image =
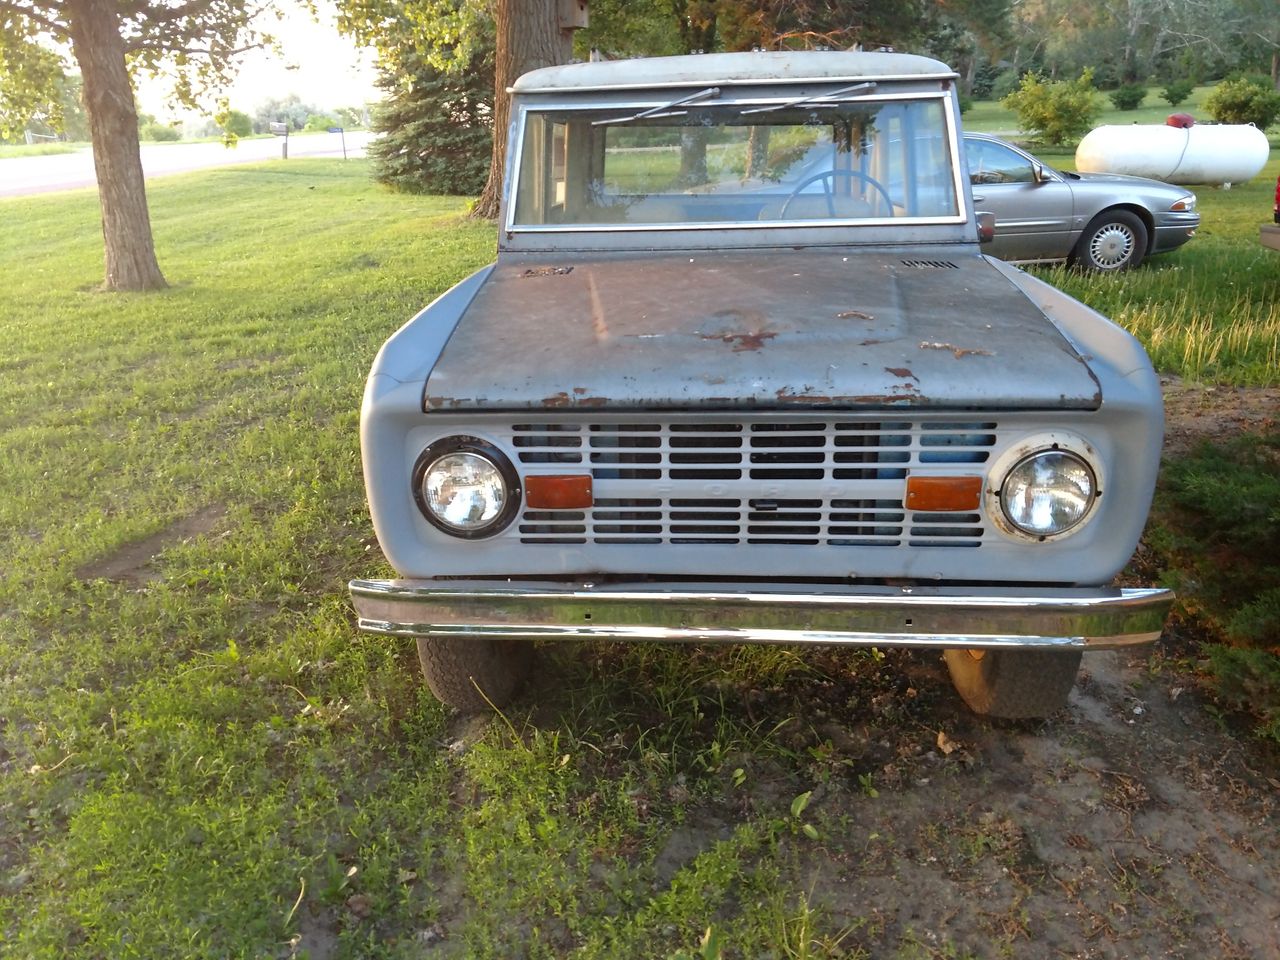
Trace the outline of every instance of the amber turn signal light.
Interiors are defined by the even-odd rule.
[[[556,510],[571,509],[586,509],[591,507],[593,502],[592,479],[590,475],[540,475],[526,477],[524,483],[525,501],[528,508]]]
[[[912,476],[907,480],[906,508],[914,511],[937,512],[970,511],[979,508],[984,481],[980,476],[943,477],[924,476]]]

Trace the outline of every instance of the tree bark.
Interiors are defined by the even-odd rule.
[[[496,0],[496,18],[495,85],[493,145],[488,182],[472,210],[472,217],[492,219],[498,215],[506,163],[510,100],[507,90],[520,75],[531,70],[568,62],[572,56],[572,30],[561,25],[559,0]]]
[[[105,278],[103,288],[109,290],[147,290],[167,287],[156,260],[140,156],[136,108],[117,12],[112,0],[68,0],[67,11],[73,53],[82,74],[85,107],[89,123],[100,201],[105,251]]]

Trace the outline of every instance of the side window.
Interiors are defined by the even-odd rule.
[[[1002,145],[983,140],[970,140],[966,146],[971,184],[1032,183],[1035,178],[1031,163],[1026,158]]]

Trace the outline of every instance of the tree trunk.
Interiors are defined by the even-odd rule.
[[[105,249],[105,290],[143,290],[164,288],[167,284],[159,269],[154,250],[139,148],[137,117],[132,85],[126,66],[124,44],[120,34],[120,24],[112,0],[68,0],[67,11],[73,53],[82,74],[84,103],[89,123],[100,201]]]
[[[492,219],[498,215],[506,163],[510,99],[507,89],[522,74],[531,70],[568,62],[572,55],[572,30],[562,25],[560,14],[562,3],[558,0],[497,0],[495,13],[497,30],[495,58],[495,85],[493,147],[488,182],[472,210],[472,217]]]

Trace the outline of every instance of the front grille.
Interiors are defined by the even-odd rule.
[[[592,508],[576,510],[525,510],[515,528],[522,542],[554,544],[778,544],[871,547],[922,546],[972,548],[980,545],[985,527],[980,513],[917,513],[903,509],[907,473],[979,473],[998,441],[998,423],[987,420],[824,419],[694,420],[667,421],[655,418],[621,422],[520,422],[511,427],[511,446],[523,471],[591,473],[595,497]]]

